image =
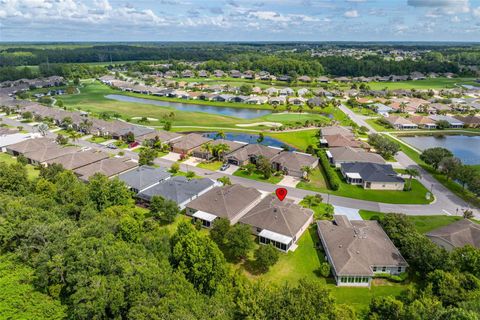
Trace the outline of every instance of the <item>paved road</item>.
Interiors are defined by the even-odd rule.
[[[422,170],[422,176],[421,181],[428,189],[432,188],[433,193],[436,197],[435,201],[428,205],[387,204],[320,193],[295,188],[287,187],[289,197],[297,199],[301,199],[307,195],[321,194],[325,202],[335,205],[373,211],[386,212],[399,212],[411,215],[429,215],[450,214],[455,215],[458,208],[469,208],[465,202],[454,195],[439,183],[430,175]],[[199,176],[210,178],[215,180],[223,176],[228,176],[232,182],[255,188],[267,192],[274,192],[278,186],[271,184],[259,181],[228,175],[222,172],[216,172],[180,163],[180,171],[192,171]],[[86,147],[114,154],[123,151],[127,157],[134,159],[138,159],[138,154],[130,150],[109,149],[106,146],[79,139],[74,143],[82,147]],[[36,129],[11,119],[4,118],[4,123],[14,126],[21,125],[28,131],[35,132]],[[411,165],[416,165],[412,160],[402,153],[401,153],[398,160],[406,166]],[[156,158],[155,164],[165,167],[169,167],[175,162],[161,158]],[[49,132],[48,137],[55,138],[57,134]],[[478,210],[474,210],[475,214],[479,215]]]
[[[377,131],[376,130],[364,120],[370,118],[360,115],[357,114],[347,107],[344,105],[342,104],[339,106],[340,110],[341,110],[346,114],[356,123],[360,126],[364,126],[367,128],[368,128],[371,133],[375,133]]]

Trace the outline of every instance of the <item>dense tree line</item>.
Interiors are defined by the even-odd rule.
[[[0,82],[7,81],[14,81],[20,79],[32,79],[40,77],[61,76],[68,79],[83,78],[90,78],[105,74],[107,70],[106,67],[90,65],[66,64],[60,64],[42,63],[35,69],[27,67],[14,67],[10,66],[4,67],[0,67]]]
[[[294,319],[354,319],[355,315],[349,307],[337,305],[329,291],[319,283],[301,281],[294,285],[275,285],[253,282],[231,268],[217,244],[207,235],[199,231],[190,223],[180,223],[174,235],[163,226],[166,221],[157,211],[170,210],[170,204],[163,202],[149,212],[133,205],[132,195],[120,180],[110,180],[101,175],[94,175],[88,184],[79,181],[72,172],[63,170],[60,166],[51,166],[40,170],[40,177],[32,181],[28,179],[25,167],[21,164],[8,165],[0,162],[0,247],[1,251],[0,278],[1,297],[12,297],[0,300],[0,315],[9,318],[17,316],[28,319]],[[241,231],[228,231],[229,242],[236,243],[245,232]],[[25,275],[21,278],[22,284],[14,278],[20,272]],[[16,274],[4,271],[15,266]],[[237,250],[230,249],[233,255],[239,254]],[[268,255],[269,261],[275,257]],[[22,299],[28,293],[28,299]]]

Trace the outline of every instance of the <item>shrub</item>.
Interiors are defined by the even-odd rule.
[[[271,266],[272,266],[278,261],[279,257],[279,253],[278,251],[273,245],[269,244],[270,245],[262,245],[255,251],[254,255],[256,260],[255,261],[257,269],[262,272],[267,272]]]
[[[332,168],[324,151],[322,150],[323,151],[319,151],[318,155],[320,163],[323,168],[329,185],[331,189],[335,191],[339,189],[340,185],[340,182],[338,176],[333,168]]]
[[[328,262],[323,262],[320,266],[320,273],[323,277],[327,278],[330,274],[331,268],[330,270],[330,266]]]
[[[175,174],[176,172],[177,174],[180,169],[180,167],[178,163],[173,163],[170,168],[170,172],[174,174]]]

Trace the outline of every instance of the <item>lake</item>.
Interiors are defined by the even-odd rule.
[[[465,164],[475,165],[476,164],[480,164],[480,136],[452,135],[440,136],[422,136],[400,137],[402,140],[420,150],[435,147],[442,147],[449,150]]]
[[[245,142],[247,143],[254,144],[258,143],[257,140],[259,136],[258,134],[242,133],[233,133],[225,132],[225,140]],[[268,136],[264,136],[264,140],[260,144],[268,146],[278,147],[280,148],[286,144],[283,142],[274,138]],[[203,136],[208,138],[215,139],[217,132],[210,132],[202,134]],[[295,150],[294,148],[290,147],[291,150]]]
[[[105,98],[123,102],[130,102],[154,105],[164,107],[170,107],[181,111],[196,112],[202,112],[211,114],[215,114],[245,119],[252,119],[273,113],[269,110],[254,109],[237,107],[222,107],[207,105],[202,105],[155,100],[114,94],[105,95]]]

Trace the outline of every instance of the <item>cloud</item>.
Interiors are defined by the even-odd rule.
[[[409,6],[418,7],[424,7],[434,9],[438,11],[436,12],[441,12],[446,14],[450,14],[467,13],[470,11],[470,7],[469,0],[408,0],[407,3]]]
[[[356,10],[349,10],[344,13],[344,16],[350,18],[355,18],[359,16],[358,11]]]
[[[476,17],[480,18],[480,7],[478,7],[473,9],[472,8],[472,13],[474,17]]]

